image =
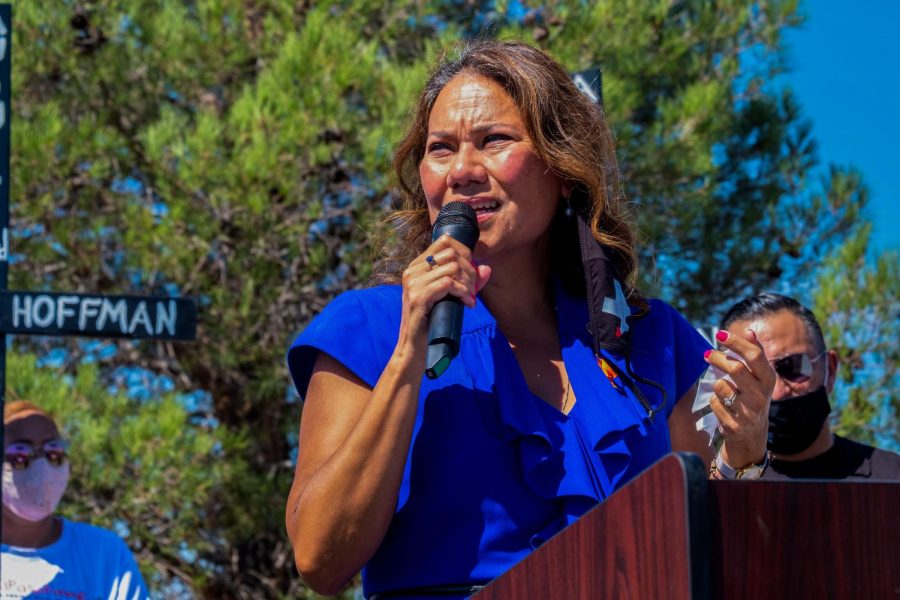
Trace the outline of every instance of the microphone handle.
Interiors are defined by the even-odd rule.
[[[426,376],[431,379],[439,377],[448,367],[452,359],[458,354],[461,334],[464,306],[461,300],[451,295],[447,295],[433,306],[429,319],[429,343],[426,354]],[[432,233],[432,243],[442,235],[447,234],[473,251],[479,237],[476,211],[464,202],[454,201],[443,206],[435,221]]]
[[[426,376],[431,379],[436,379],[446,370],[452,359],[459,353],[459,341],[461,336],[463,313],[463,306],[461,300],[456,296],[448,296],[437,302],[432,309],[429,326],[429,344],[426,355]]]

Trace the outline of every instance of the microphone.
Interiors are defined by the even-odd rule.
[[[429,339],[426,357],[426,366],[425,373],[428,378],[435,379],[445,371],[454,357],[458,354],[461,334],[464,306],[459,298],[448,294],[433,306],[429,320]],[[433,227],[432,242],[436,241],[440,236],[446,233],[472,250],[478,241],[480,232],[478,228],[476,211],[464,202],[456,201],[449,203],[442,207]]]

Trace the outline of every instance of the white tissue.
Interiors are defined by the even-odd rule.
[[[709,444],[713,445],[719,436],[718,430],[719,424],[718,419],[710,406],[710,400],[714,393],[714,384],[720,379],[725,379],[734,384],[730,376],[715,366],[710,365],[698,382],[697,389],[693,404],[692,411],[698,418],[695,425],[697,431],[705,431],[709,437]],[[725,355],[730,359],[743,362],[742,358],[730,350],[724,350]]]

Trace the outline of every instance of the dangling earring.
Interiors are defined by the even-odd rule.
[[[574,212],[571,206],[569,197],[565,197],[565,205],[564,214],[566,218],[571,220],[574,214]]]

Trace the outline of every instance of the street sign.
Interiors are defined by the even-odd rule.
[[[177,298],[75,294],[42,292],[0,291],[0,331],[7,333],[36,335],[114,337],[171,340],[191,340],[195,338],[196,308],[192,301]]]

